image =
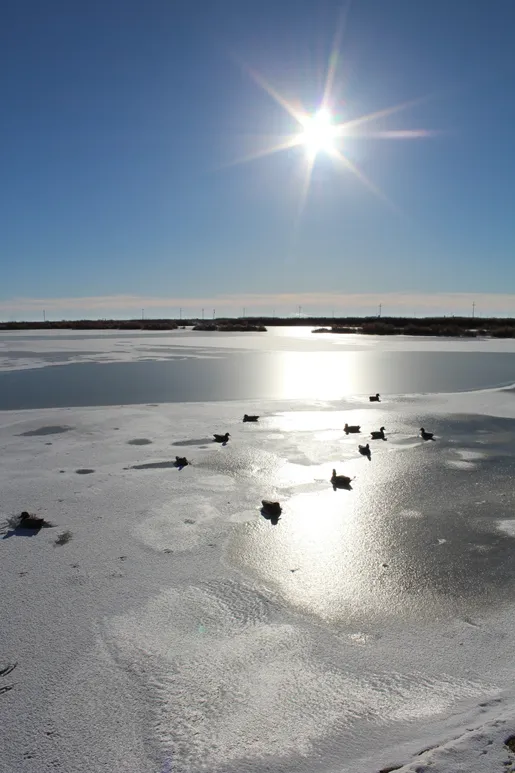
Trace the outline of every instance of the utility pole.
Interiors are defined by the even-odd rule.
[[[144,309],[142,309],[142,320],[144,320]]]
[[[246,314],[246,309],[247,308],[243,307],[243,318],[245,318]]]
[[[301,313],[301,307],[299,304],[298,309],[298,316],[300,319]]]
[[[213,309],[213,321],[215,318],[215,311],[217,310]]]
[[[378,317],[381,318],[382,310],[382,304],[379,304],[379,312]]]
[[[180,308],[179,311],[180,312],[179,315],[180,320],[182,320],[182,308]]]
[[[476,318],[475,317],[475,305],[476,307],[475,300],[472,304],[472,319]]]
[[[43,321],[46,322],[46,313],[44,309],[43,312]]]
[[[204,320],[204,308],[202,308],[202,320]]]

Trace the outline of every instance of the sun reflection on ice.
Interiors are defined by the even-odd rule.
[[[339,616],[343,605],[362,610],[368,595],[372,594],[372,579],[370,572],[369,538],[366,533],[367,526],[356,510],[351,492],[343,491],[333,492],[328,481],[328,491],[298,495],[290,499],[277,527],[272,529],[263,521],[246,524],[246,533],[243,541],[235,540],[229,548],[230,558],[257,572],[267,580],[279,585],[289,600],[296,605],[314,611],[323,618],[332,619]],[[374,602],[377,603],[377,588],[373,593]]]
[[[303,352],[283,352],[279,360],[276,375],[279,397],[283,399],[298,399],[308,397],[325,400],[332,400],[357,392],[359,369],[358,358],[353,352],[346,352],[345,357],[339,358],[334,356],[333,352],[313,352],[308,359]]]

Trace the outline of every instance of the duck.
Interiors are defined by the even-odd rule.
[[[371,460],[371,452],[369,444],[364,445],[359,445],[358,448],[360,454],[364,456],[368,457],[369,460]]]
[[[175,465],[177,468],[181,468],[189,465],[190,463],[187,459],[186,457],[175,456]]]
[[[435,440],[434,435],[434,433],[428,432],[423,428],[421,428],[420,431],[421,437],[426,441],[430,440],[434,441]]]
[[[282,508],[279,502],[275,501],[267,500],[262,500],[262,505],[261,512],[264,517],[270,520],[273,525],[276,525],[279,519],[282,512]]]
[[[259,415],[250,415],[244,414],[243,418],[243,422],[256,422],[260,419]]]
[[[39,530],[42,528],[48,528],[53,525],[44,519],[44,518],[31,515],[26,511],[23,511],[19,518],[18,528],[23,529],[30,529]]]
[[[371,438],[374,439],[379,439],[386,440],[386,438],[384,434],[385,430],[385,426],[382,426],[379,431],[372,431],[371,434]]]
[[[214,442],[226,444],[227,443],[230,436],[230,432],[226,432],[224,435],[216,434],[216,432],[213,436],[214,440]]]
[[[349,425],[346,423],[344,427],[344,431],[346,434],[353,433],[360,433],[360,425]]]
[[[273,502],[269,499],[262,499],[261,502],[262,506],[261,511],[264,515],[266,515],[270,518],[279,518],[283,510],[279,502]]]
[[[369,401],[372,402],[380,402],[380,395],[381,394],[377,393],[374,395],[369,396]]]
[[[334,490],[341,488],[350,490],[352,488],[350,484],[351,484],[352,479],[345,475],[337,475],[335,469],[332,469],[332,475],[330,481],[333,486]]]

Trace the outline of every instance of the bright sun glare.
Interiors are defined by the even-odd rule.
[[[400,140],[414,139],[431,136],[433,132],[423,129],[411,129],[387,128],[375,125],[379,121],[383,122],[389,117],[418,103],[420,99],[383,108],[371,113],[355,117],[348,117],[345,122],[336,123],[327,105],[335,104],[333,92],[338,75],[338,67],[340,55],[340,44],[345,24],[346,12],[341,15],[335,34],[331,51],[328,58],[325,82],[320,101],[321,108],[314,114],[308,115],[298,99],[290,100],[283,95],[257,71],[242,63],[247,72],[257,85],[275,101],[298,125],[293,134],[274,137],[271,143],[260,149],[234,161],[230,165],[246,162],[298,147],[303,149],[305,158],[305,175],[299,190],[298,217],[302,214],[307,200],[312,174],[318,155],[322,153],[328,155],[342,168],[352,173],[373,193],[395,209],[384,194],[353,161],[351,156],[352,146],[347,142],[345,148],[340,147],[340,138],[370,138]]]
[[[306,149],[311,156],[315,156],[320,152],[331,152],[334,148],[338,129],[332,122],[332,118],[330,112],[322,107],[316,114],[306,119],[304,123],[304,129],[300,136],[301,143]]]

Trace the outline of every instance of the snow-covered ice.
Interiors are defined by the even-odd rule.
[[[346,401],[226,402],[0,412],[1,484],[0,521],[28,509],[56,525],[26,537],[5,525],[0,545],[0,772],[5,773],[106,773],[321,771],[333,773],[371,773],[397,765],[404,773],[515,770],[515,756],[503,742],[515,732],[513,600],[515,596],[514,538],[515,392],[505,389],[452,395],[398,396],[373,407],[356,395]],[[373,445],[371,464],[356,453],[358,439],[342,434],[343,423],[350,419],[367,427],[385,424],[389,441]],[[275,527],[259,511],[262,498],[280,499],[284,512]],[[355,478],[351,491],[334,491],[329,483],[332,467]],[[437,442],[425,443],[417,434],[421,425],[435,430]],[[211,442],[212,432],[231,432],[226,447]],[[244,412],[262,415],[257,426],[240,423]],[[192,464],[179,471],[172,465],[176,455],[187,456]],[[64,530],[72,533],[69,542],[55,544]]]

